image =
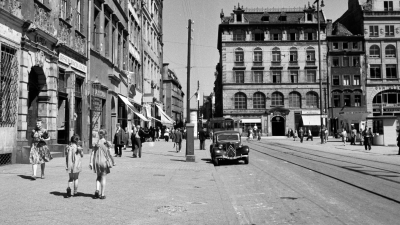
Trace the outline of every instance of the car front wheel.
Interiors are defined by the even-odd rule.
[[[213,162],[214,166],[218,166],[219,164],[219,163],[218,159],[214,157],[213,160]]]
[[[247,164],[249,163],[249,157],[245,157],[247,158],[244,158],[244,163]]]

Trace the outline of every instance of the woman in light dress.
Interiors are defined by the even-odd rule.
[[[110,171],[111,167],[116,165],[112,156],[111,151],[111,147],[112,147],[111,143],[105,140],[105,131],[100,129],[98,133],[99,135],[99,140],[95,145],[91,153],[90,158],[90,162],[89,167],[97,174],[96,183],[96,189],[94,198],[105,199],[106,176]]]
[[[47,130],[42,127],[42,123],[41,119],[38,119],[36,123],[36,128],[32,131],[31,136],[33,139],[32,145],[31,147],[29,160],[32,165],[32,173],[33,171],[32,179],[36,181],[36,176],[37,166],[41,164],[41,178],[44,179],[45,177],[44,173],[45,171],[45,162],[49,162],[52,158],[50,151],[46,143],[46,141],[50,140],[49,134],[48,134]]]
[[[83,151],[82,147],[78,145],[80,139],[78,135],[73,135],[70,141],[70,145],[67,146],[65,150],[66,160],[66,170],[69,174],[69,178],[67,192],[67,197],[71,197],[71,186],[75,187],[74,188],[74,197],[75,197],[79,194],[77,193],[78,187],[78,182],[79,174],[82,170],[82,163]]]

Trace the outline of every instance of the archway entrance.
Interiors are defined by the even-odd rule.
[[[279,116],[274,116],[271,121],[272,125],[272,136],[285,136],[285,119],[283,117]]]

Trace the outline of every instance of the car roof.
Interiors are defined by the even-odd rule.
[[[231,133],[238,134],[240,133],[238,131],[230,130],[227,130],[223,131],[219,131],[215,132],[215,136],[217,134],[226,133],[230,133],[233,134]]]

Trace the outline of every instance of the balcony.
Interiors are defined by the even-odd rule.
[[[314,66],[315,64],[315,60],[310,60],[306,61],[306,66]]]
[[[271,62],[272,66],[281,66],[281,61],[273,61]]]
[[[261,62],[253,62],[253,67],[262,67],[263,65],[263,63]]]
[[[244,67],[245,66],[244,62],[234,62],[234,66],[237,67]]]
[[[289,61],[289,66],[298,66],[298,61]]]
[[[364,12],[364,16],[368,17],[371,16],[371,17],[376,16],[400,16],[400,11],[371,11],[369,12]]]

